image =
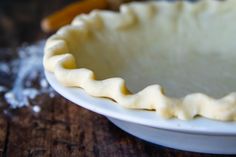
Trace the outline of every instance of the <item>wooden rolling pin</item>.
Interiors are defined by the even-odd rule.
[[[49,16],[43,19],[41,23],[41,27],[43,31],[48,32],[56,31],[60,27],[70,23],[76,15],[83,13],[87,13],[94,9],[104,9],[108,7],[108,3],[107,0],[82,0],[84,1],[79,1],[71,4]]]

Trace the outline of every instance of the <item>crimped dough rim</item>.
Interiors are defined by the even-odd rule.
[[[85,68],[77,68],[75,58],[69,51],[69,46],[64,36],[69,36],[75,32],[79,34],[82,38],[86,38],[87,34],[94,30],[98,30],[102,27],[114,30],[124,29],[132,25],[137,18],[147,18],[154,16],[158,16],[157,10],[161,10],[162,5],[170,5],[172,9],[178,10],[176,8],[188,9],[189,2],[180,1],[175,3],[163,2],[133,3],[127,5],[123,5],[120,10],[120,13],[116,13],[104,11],[94,11],[88,15],[77,16],[71,25],[63,27],[54,35],[48,39],[46,43],[44,59],[43,63],[46,70],[54,73],[59,82],[66,86],[73,87],[82,87],[89,95],[97,97],[103,97],[111,99],[115,101],[120,105],[127,108],[140,109],[155,110],[160,115],[166,118],[174,117],[185,120],[200,116],[217,120],[236,120],[236,93],[231,93],[224,97],[219,99],[215,99],[202,93],[197,93],[189,94],[184,97],[179,99],[168,97],[164,94],[162,88],[158,85],[152,85],[148,86],[136,94],[131,94],[126,86],[123,78],[110,78],[103,80],[96,80],[94,72]],[[196,7],[208,10],[221,8],[218,5],[224,4],[226,8],[236,6],[236,0],[229,0],[221,2],[210,0],[205,0],[194,4],[194,7]],[[111,17],[116,19],[116,23],[110,23],[108,21]],[[97,24],[94,27],[89,27],[95,23]]]

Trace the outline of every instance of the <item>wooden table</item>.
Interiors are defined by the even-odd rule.
[[[3,95],[0,95],[0,156],[19,157],[31,157],[48,156],[59,157],[76,156],[87,157],[94,156],[109,157],[113,156],[118,157],[134,157],[138,156],[145,157],[157,156],[162,157],[166,156],[171,157],[177,156],[182,157],[212,157],[216,155],[208,155],[179,151],[148,143],[134,137],[122,131],[102,116],[82,108],[57,95],[52,99],[46,94],[37,98],[34,102],[41,106],[42,111],[38,113],[34,113],[29,107],[14,110],[9,113],[4,113],[4,106],[8,106],[3,99]],[[14,52],[14,48],[20,45],[24,42],[33,42],[48,36],[40,31],[39,22],[43,16],[57,9],[70,2],[70,1],[51,0],[50,3],[46,0],[33,0],[29,1],[25,0],[20,2],[16,0],[10,1],[0,1],[0,31],[1,35],[0,40],[1,53],[0,58],[6,57],[10,58],[8,53]],[[9,81],[10,87],[13,81]]]

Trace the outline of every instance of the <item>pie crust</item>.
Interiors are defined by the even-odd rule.
[[[209,64],[205,66],[197,66],[193,69],[203,70],[211,65],[211,59],[217,56],[221,58],[225,56],[230,60],[230,65],[227,59],[220,59],[224,61],[223,65],[229,64],[228,68],[233,67],[234,63],[231,58],[236,57],[236,44],[234,43],[236,38],[236,0],[219,1],[215,0],[203,0],[198,2],[194,3],[184,1],[172,2],[159,1],[161,2],[132,3],[122,6],[119,13],[107,11],[94,11],[88,15],[80,15],[76,17],[70,25],[62,27],[59,31],[48,39],[45,46],[44,65],[46,70],[54,73],[58,81],[66,86],[83,88],[90,96],[109,98],[113,100],[123,107],[135,109],[139,109],[154,110],[163,117],[168,118],[174,117],[185,120],[200,116],[217,120],[236,120],[236,93],[232,92],[226,96],[216,99],[200,92],[189,93],[180,98],[165,95],[162,87],[156,84],[148,86],[136,93],[130,92],[123,78],[119,77],[119,71],[128,72],[124,75],[131,78],[131,84],[133,79],[142,81],[144,76],[147,76],[156,69],[158,69],[158,61],[161,64],[162,59],[155,61],[156,58],[167,58],[168,61],[172,60],[176,63],[179,59],[182,63],[186,61],[186,65],[181,64],[180,70],[195,63],[191,59],[191,55],[196,56],[202,56],[203,60],[209,60]],[[214,65],[216,78],[224,73],[227,69],[218,67],[217,59],[212,59],[216,64]],[[178,74],[178,70],[172,69],[166,70],[164,61],[160,70],[169,77],[168,72],[177,73],[181,80],[184,73]],[[211,70],[205,76],[209,76],[210,82],[207,82],[204,86],[210,85],[212,77]],[[158,73],[154,73],[150,78],[155,78]],[[190,68],[189,77],[197,72],[192,73]],[[194,82],[198,83],[196,77],[193,77]],[[129,75],[129,69],[134,73]],[[232,69],[230,76],[234,74]]]

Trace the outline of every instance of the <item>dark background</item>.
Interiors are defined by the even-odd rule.
[[[0,47],[14,47],[18,46],[24,42],[32,43],[47,36],[43,33],[40,28],[40,22],[42,18],[56,10],[59,9],[73,1],[74,0],[0,0]]]

